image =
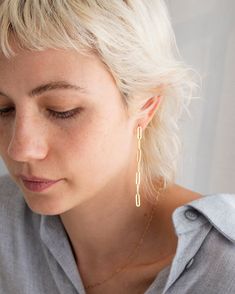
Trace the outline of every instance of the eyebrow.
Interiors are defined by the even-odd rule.
[[[86,94],[88,93],[87,89],[77,85],[71,84],[66,81],[54,81],[43,84],[30,91],[28,94],[29,97],[33,97],[38,96],[48,91],[56,90],[60,89],[67,90],[75,90]],[[0,91],[0,95],[10,98],[9,96],[4,93]]]

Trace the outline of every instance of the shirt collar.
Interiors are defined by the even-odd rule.
[[[231,241],[235,243],[235,227],[231,224],[235,224],[235,194],[228,194],[222,193],[220,194],[210,194],[204,195],[200,198],[192,201],[186,204],[175,209],[172,215],[172,218],[176,233],[178,235],[194,230],[196,230],[202,226],[208,221],[222,234]]]
[[[204,195],[200,198],[187,203],[186,204],[175,209],[172,215],[172,218],[176,234],[178,235],[178,242],[176,254],[173,260],[168,278],[164,289],[162,293],[166,293],[169,288],[179,277],[202,245],[206,237],[212,228],[213,226],[227,238],[233,242],[235,242],[235,229],[233,225],[235,222],[235,195],[231,194],[210,194],[208,195]]]

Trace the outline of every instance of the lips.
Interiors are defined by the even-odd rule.
[[[29,190],[36,192],[40,192],[48,188],[53,185],[59,181],[61,180],[54,181],[44,182],[35,181],[31,181],[23,180],[24,186]]]
[[[31,191],[38,192],[42,191],[48,188],[63,179],[55,180],[54,180],[43,178],[38,177],[34,176],[28,176],[21,174],[19,176],[21,179],[24,185],[27,189]]]

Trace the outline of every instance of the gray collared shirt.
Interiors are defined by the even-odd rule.
[[[0,294],[84,294],[85,292],[81,277],[77,267],[67,234],[58,215],[52,216],[47,216],[34,213],[27,205],[19,188],[12,180],[9,175],[0,176]],[[156,277],[144,294],[235,294],[235,194],[223,194],[206,195],[175,209],[172,215],[172,219],[178,240],[177,250],[171,265],[163,269]]]

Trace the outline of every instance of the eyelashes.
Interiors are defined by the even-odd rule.
[[[63,112],[59,112],[48,109],[48,116],[53,118],[55,119],[62,120],[75,118],[78,114],[80,114],[83,109],[80,107],[67,111]],[[4,109],[0,109],[0,119],[5,119],[10,117],[14,109],[15,108],[2,108]]]
[[[73,109],[68,111],[62,112],[58,112],[51,110],[49,110],[48,115],[52,117],[58,119],[68,119],[75,118],[82,110],[82,108],[75,108],[77,109]]]

